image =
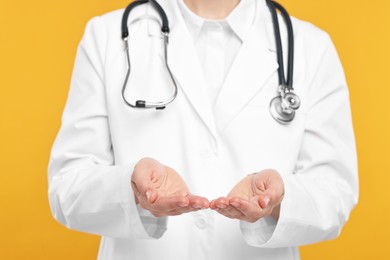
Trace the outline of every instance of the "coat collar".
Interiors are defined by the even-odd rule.
[[[255,16],[255,8],[252,8],[256,5],[255,0],[241,0],[234,10],[224,19],[220,20],[212,20],[212,22],[220,22],[225,24],[230,27],[233,32],[238,36],[241,41],[243,41],[250,28],[253,23],[253,19]],[[197,37],[201,31],[205,23],[211,21],[201,17],[200,17],[191,11],[186,5],[183,0],[177,0],[179,8],[187,26],[193,34],[194,37]]]
[[[260,1],[256,11],[257,11],[256,21],[252,27],[250,32],[243,43],[238,53],[222,88],[216,104],[215,111],[218,130],[221,133],[231,121],[252,98],[255,95],[260,91],[273,74],[277,72],[278,66],[275,53],[270,47],[270,42],[267,27],[269,24],[267,18],[268,7]]]
[[[277,64],[273,36],[272,21],[265,0],[257,1],[256,12],[256,18],[239,51],[217,99],[214,111],[206,100],[207,93],[201,66],[195,50],[191,36],[187,29],[182,15],[177,2],[173,0],[160,0],[159,2],[167,14],[169,20],[170,30],[170,36],[168,50],[168,63],[172,72],[180,87],[180,89],[192,105],[194,109],[213,135],[217,138],[223,131],[229,123],[250,100],[265,84],[273,74],[277,72],[278,65]],[[148,13],[158,17],[153,8],[149,7]],[[151,26],[148,34],[160,34],[159,31],[153,30]]]

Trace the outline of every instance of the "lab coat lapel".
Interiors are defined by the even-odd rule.
[[[216,137],[217,133],[212,110],[207,97],[206,85],[205,85],[203,72],[194,46],[193,40],[187,29],[179,9],[176,1],[171,0],[169,1],[161,1],[161,4],[166,4],[166,10],[170,11],[168,13],[171,23],[171,30],[168,48],[168,63],[173,74],[180,88],[191,104],[196,112],[209,129],[212,134]]]
[[[257,11],[257,15],[256,20],[249,33],[246,37],[236,57],[226,78],[216,103],[215,109],[215,113],[217,128],[220,133],[224,130],[229,123],[234,117],[266,83],[274,73],[277,73],[278,65],[276,59],[276,54],[271,45],[272,41],[269,34],[269,27],[273,25],[269,20],[265,12],[265,6],[260,6]]]

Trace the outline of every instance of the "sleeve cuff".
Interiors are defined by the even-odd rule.
[[[131,178],[135,163],[130,163],[125,166],[122,173],[122,178],[121,195],[123,200],[122,206],[125,211],[127,217],[129,221],[130,229],[133,230],[135,237],[140,238],[147,239],[160,238],[164,234],[167,229],[167,217],[163,217],[157,218],[152,215],[149,211],[142,208],[136,204],[133,191],[130,184]]]
[[[287,215],[291,208],[291,199],[290,186],[286,176],[282,176],[284,182],[285,190],[285,195],[281,205],[279,220],[277,221],[271,216],[263,218],[253,223],[246,222],[244,221],[240,221],[240,226],[241,232],[246,243],[250,245],[255,247],[270,248],[274,248],[278,247],[278,242],[283,234],[288,221]]]

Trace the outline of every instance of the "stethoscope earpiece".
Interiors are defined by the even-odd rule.
[[[168,62],[168,51],[169,27],[169,22],[166,14],[158,2],[154,0],[136,0],[129,4],[125,10],[122,19],[122,39],[125,44],[126,58],[128,67],[126,75],[125,80],[122,87],[122,97],[126,105],[136,109],[149,109],[153,108],[157,110],[164,110],[166,106],[172,102],[176,97],[178,93],[178,88],[177,84],[169,67]],[[161,32],[164,40],[164,49],[165,65],[172,81],[173,85],[173,93],[171,97],[163,101],[156,101],[152,102],[143,100],[136,100],[135,104],[127,100],[125,96],[125,93],[131,71],[129,40],[128,20],[130,13],[133,9],[138,6],[146,3],[150,3],[155,9],[158,13],[161,20]],[[152,16],[146,15],[133,20],[132,23],[136,22],[145,17],[150,19],[160,21]]]

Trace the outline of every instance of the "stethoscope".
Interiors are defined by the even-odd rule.
[[[162,110],[169,104],[174,101],[178,93],[178,87],[168,64],[168,57],[167,53],[169,38],[169,22],[166,14],[160,4],[155,0],[137,0],[128,5],[124,12],[122,19],[122,38],[125,44],[128,69],[122,89],[122,97],[125,103],[132,108],[138,108],[145,109],[154,108],[158,110]],[[128,101],[125,96],[125,92],[129,78],[131,69],[129,45],[128,17],[133,9],[138,6],[150,2],[159,15],[162,23],[161,28],[164,44],[164,53],[165,65],[172,81],[174,89],[172,96],[165,101],[151,102],[143,100],[136,100],[134,104]],[[300,108],[300,98],[293,92],[293,74],[294,52],[294,44],[292,23],[288,13],[281,5],[274,1],[270,0],[266,0],[271,13],[273,24],[277,54],[277,60],[279,65],[278,72],[279,84],[277,92],[277,96],[272,99],[270,103],[269,110],[272,117],[278,122],[282,124],[288,124],[294,119],[296,110]],[[288,37],[288,54],[287,79],[285,78],[283,57],[282,44],[278,19],[277,14],[277,10],[279,10],[286,24]]]

